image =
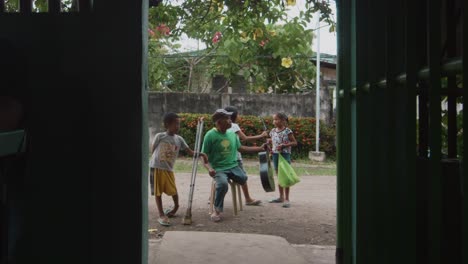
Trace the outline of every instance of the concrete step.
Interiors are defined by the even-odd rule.
[[[298,244],[291,244],[310,264],[335,264],[335,255],[336,247],[334,246],[311,245]]]
[[[161,240],[149,240],[149,264],[186,264],[190,263],[197,264],[215,263],[218,264],[266,264],[277,263],[300,264],[330,264],[334,263],[334,247],[329,247],[306,245],[291,245],[282,237],[266,235],[211,232],[177,231],[167,231]]]

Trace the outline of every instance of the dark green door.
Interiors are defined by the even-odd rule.
[[[463,129],[466,125],[463,119],[463,83],[466,79],[466,69],[463,73],[463,36],[466,44],[466,34],[462,34],[462,29],[466,31],[463,1],[454,0],[450,1],[390,1],[352,0],[348,1],[337,1],[338,17],[338,143],[337,230],[337,263],[466,263],[467,221],[466,177],[463,173]]]

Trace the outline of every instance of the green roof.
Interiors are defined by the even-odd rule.
[[[165,55],[162,55],[162,57],[170,58],[187,57],[197,57],[203,55],[206,51],[206,49],[201,49],[203,50],[198,50],[183,52],[174,53]],[[336,64],[337,60],[337,56],[335,55],[324,53],[320,53],[320,61],[323,62],[331,64]],[[316,61],[316,55],[314,54],[315,55],[311,57],[311,60]],[[214,57],[217,56],[224,56],[222,55],[218,55],[212,54],[214,55],[209,55]]]

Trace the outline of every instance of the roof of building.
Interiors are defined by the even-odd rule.
[[[337,57],[338,56],[325,53],[320,53],[320,60],[321,64],[323,62],[336,65],[337,61]],[[314,53],[314,56],[312,58],[313,61],[316,61],[316,56]]]
[[[162,56],[165,57],[169,58],[184,57],[197,57],[202,55],[206,55],[203,53],[207,50],[205,49],[201,49],[203,50],[198,50],[182,52],[175,53],[164,55]],[[337,60],[337,56],[335,55],[324,53],[320,53],[320,62],[330,66],[336,65]],[[316,60],[316,55],[314,52],[314,54],[311,58],[311,60],[315,62]],[[212,54],[214,55],[209,55],[212,56],[224,56],[222,55]],[[263,54],[261,57],[265,57]]]

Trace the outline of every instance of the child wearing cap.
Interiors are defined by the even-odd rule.
[[[228,178],[242,186],[246,184],[247,180],[247,176],[242,168],[240,168],[237,161],[237,152],[259,152],[264,151],[264,144],[260,147],[256,146],[242,146],[236,133],[227,130],[231,127],[232,122],[230,117],[233,113],[229,112],[224,109],[219,109],[211,116],[215,127],[207,132],[204,138],[201,152],[206,154],[209,162],[204,164],[209,172],[210,176],[214,178],[216,183],[214,205],[215,210],[211,216],[211,220],[217,222],[221,220],[221,213],[223,212],[224,198],[228,190]]]

